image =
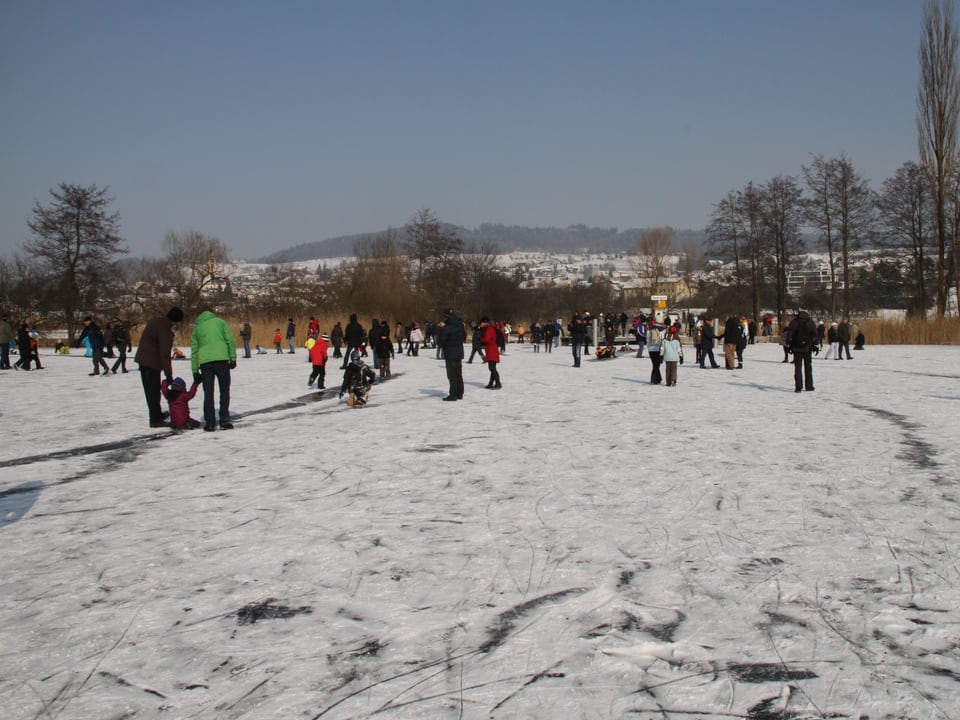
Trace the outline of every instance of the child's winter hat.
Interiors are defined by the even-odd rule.
[[[180,377],[176,377],[171,383],[170,388],[175,390],[182,391],[186,391],[186,384],[184,380]]]

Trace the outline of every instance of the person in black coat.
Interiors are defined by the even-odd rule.
[[[449,401],[455,401],[463,398],[464,390],[464,383],[462,373],[462,363],[464,356],[464,344],[466,340],[466,330],[463,323],[454,313],[453,309],[447,309],[445,313],[445,319],[438,336],[438,347],[442,349],[449,385],[449,394],[442,400]]]
[[[574,367],[580,367],[583,348],[587,342],[587,327],[583,317],[579,314],[575,314],[568,325],[568,329],[570,336],[571,347],[574,361]]]
[[[481,342],[481,338],[483,333],[483,329],[480,323],[473,324],[473,330],[471,344],[471,353],[467,363],[471,364],[475,355],[479,354],[481,358],[481,362],[486,362],[485,356]]]
[[[723,343],[726,369],[731,370],[736,367],[735,356],[741,333],[740,323],[735,316],[731,316],[726,319],[723,336]]]
[[[350,357],[353,350],[360,350],[364,342],[365,332],[363,327],[359,324],[356,313],[350,315],[348,324],[344,330],[343,335],[346,348],[343,356],[344,362],[340,369],[346,369]]]
[[[816,326],[807,311],[801,309],[793,320],[789,323],[785,334],[786,344],[793,355],[795,388],[795,392],[799,393],[804,390],[809,391],[814,391],[812,368],[812,353],[818,342]]]
[[[29,330],[29,326],[25,323],[18,328],[17,337],[17,348],[20,358],[14,365],[14,369],[20,369],[29,371],[31,369],[32,355]]]
[[[712,368],[720,367],[715,359],[713,350],[716,337],[715,330],[711,319],[705,318],[701,330],[701,352],[699,364],[701,368],[705,368],[705,362],[708,357]]]

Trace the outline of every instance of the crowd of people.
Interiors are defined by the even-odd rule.
[[[463,365],[468,337],[470,342],[469,365],[477,355],[489,368],[488,390],[501,390],[500,361],[512,336],[517,344],[531,345],[533,351],[550,353],[564,342],[570,346],[574,367],[580,367],[584,356],[595,345],[598,360],[615,356],[617,345],[641,359],[646,351],[651,364],[650,385],[678,386],[678,366],[684,362],[684,335],[694,348],[698,368],[720,368],[713,350],[720,342],[726,370],[744,369],[744,349],[760,336],[773,334],[769,316],[759,323],[733,314],[720,323],[707,316],[636,315],[631,319],[624,313],[601,313],[595,318],[588,312],[575,312],[565,325],[559,319],[533,322],[528,328],[483,316],[467,325],[448,307],[441,322],[395,322],[373,319],[367,329],[353,313],[344,327],[338,320],[329,332],[321,332],[319,321],[311,316],[304,345],[311,368],[307,386],[325,390],[328,359],[341,360],[340,398],[347,394],[350,406],[365,405],[371,384],[391,378],[391,360],[401,353],[416,358],[422,349],[436,349],[436,357],[444,361],[448,387],[444,402],[464,399]],[[231,371],[237,367],[237,345],[229,325],[209,309],[197,315],[191,334],[191,384],[173,375],[173,358],[187,358],[174,344],[176,327],[185,319],[182,309],[173,306],[166,314],[146,322],[133,360],[138,364],[150,426],[183,430],[201,427],[207,432],[233,429],[230,411]],[[799,310],[779,333],[785,362],[794,362],[795,392],[814,391],[812,359],[827,344],[826,359],[854,359],[849,345],[862,350],[866,339],[847,319],[829,324],[814,321],[806,310]],[[102,328],[88,315],[76,344],[84,347],[93,364],[91,376],[126,373],[126,354],[132,350],[130,327],[116,320]],[[25,323],[15,332],[8,317],[0,318],[0,369],[42,369],[37,349],[39,334]],[[281,353],[284,338],[290,355],[297,351],[296,323],[290,318],[284,335],[278,327],[274,339],[276,352]],[[244,358],[251,358],[252,325],[246,320],[238,331]],[[189,401],[203,388],[203,421],[190,417]],[[11,348],[18,352],[19,360],[11,366]],[[116,358],[112,368],[104,358]],[[364,360],[372,356],[372,369]],[[258,355],[267,351],[256,345]],[[166,398],[169,410],[161,406]]]

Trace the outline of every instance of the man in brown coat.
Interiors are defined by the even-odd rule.
[[[174,336],[173,325],[182,321],[184,316],[182,310],[175,306],[170,309],[166,315],[151,319],[143,330],[134,359],[139,365],[142,383],[149,413],[149,427],[164,427],[169,425],[164,418],[161,403],[161,379],[165,378],[170,384],[173,378],[171,358]]]

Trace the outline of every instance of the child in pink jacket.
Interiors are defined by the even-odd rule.
[[[187,391],[184,379],[177,377],[169,385],[164,377],[161,383],[161,392],[168,402],[170,414],[170,427],[175,430],[194,429],[200,427],[201,422],[190,417],[189,401],[195,396],[199,387],[199,382],[195,377],[191,388]]]

